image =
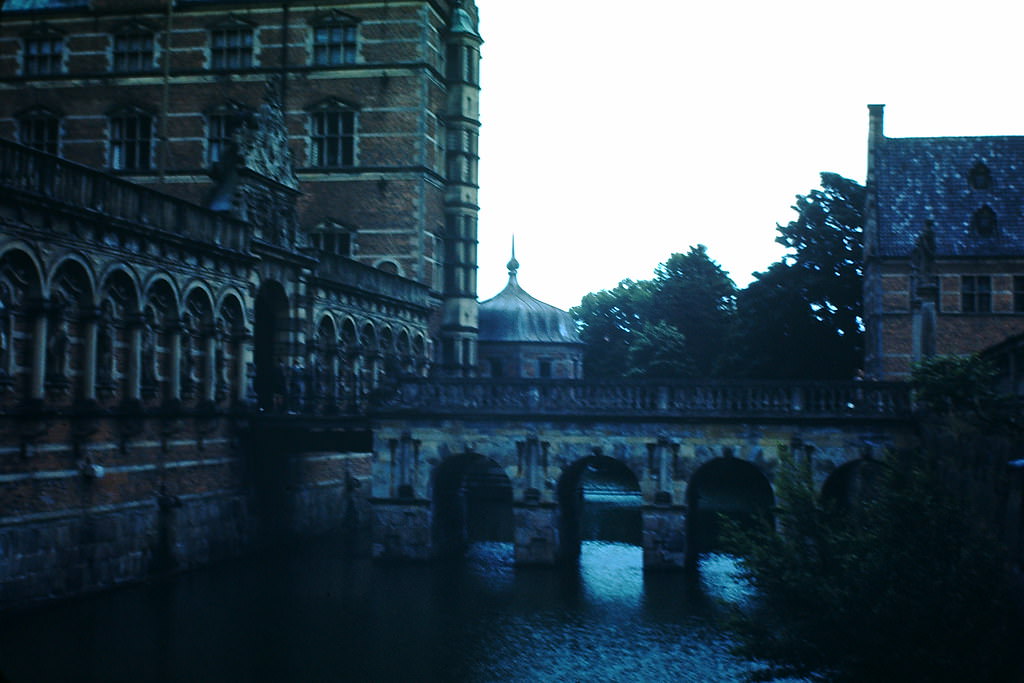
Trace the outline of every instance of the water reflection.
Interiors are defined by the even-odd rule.
[[[318,544],[287,555],[272,555],[180,577],[173,581],[125,590],[6,619],[0,627],[0,670],[15,683],[39,681],[467,681],[738,681],[752,666],[728,653],[729,641],[716,622],[718,608],[707,592],[728,588],[736,578],[723,560],[706,563],[704,580],[688,580],[677,574],[643,574],[639,547],[627,543],[583,542],[579,565],[560,569],[514,568],[509,543],[473,543],[464,561],[424,565],[384,565],[345,560],[331,543]]]

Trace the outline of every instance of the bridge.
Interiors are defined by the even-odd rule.
[[[886,449],[906,445],[912,437],[910,394],[905,384],[865,382],[801,383],[694,381],[675,384],[453,379],[404,381],[381,395],[369,411],[373,434],[371,511],[372,553],[379,558],[424,560],[461,551],[472,540],[511,540],[517,564],[551,564],[579,552],[584,499],[610,493],[630,495],[637,501],[645,570],[680,569],[707,548],[708,528],[719,514],[769,514],[774,503],[773,477],[782,451],[788,448],[811,460],[816,486],[829,495],[845,496],[863,463],[884,458]]]

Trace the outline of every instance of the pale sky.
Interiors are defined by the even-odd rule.
[[[886,104],[886,134],[893,137],[1024,134],[1024,5],[1006,0],[906,2],[738,1],[478,0],[483,44],[480,153],[479,294],[482,301],[496,294],[506,283],[511,236],[515,233],[520,284],[535,297],[568,310],[588,292],[611,288],[624,278],[645,279],[671,254],[701,243],[741,287],[781,256],[774,225],[791,221],[794,196],[818,187],[819,171],[833,171],[864,182],[869,102]]]

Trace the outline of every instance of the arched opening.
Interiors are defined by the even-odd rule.
[[[433,492],[433,533],[436,552],[440,557],[458,557],[463,555],[472,544],[484,542],[511,543],[513,539],[513,491],[511,483],[504,471],[496,462],[480,454],[466,453],[446,458],[435,470]]]
[[[570,559],[579,558],[584,541],[625,544],[640,546],[642,542],[641,491],[635,475],[623,462],[607,456],[593,455],[577,461],[565,470],[558,484],[561,542],[563,557]]]
[[[882,463],[872,459],[861,459],[846,463],[835,470],[826,480],[821,492],[821,500],[824,505],[843,515],[856,510],[866,501],[870,499],[876,490],[882,473]]]
[[[281,283],[270,281],[262,285],[256,299],[255,306],[254,342],[253,359],[256,370],[254,386],[259,407],[263,410],[271,410],[283,406],[285,391],[288,342],[287,334],[288,300]]]
[[[771,517],[771,511],[774,504],[774,495],[767,477],[753,464],[731,457],[724,457],[705,463],[694,474],[689,483],[687,494],[688,511],[687,520],[687,565],[696,567],[702,555],[722,549],[723,518],[748,527],[765,524]]]

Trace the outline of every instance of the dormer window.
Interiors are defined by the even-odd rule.
[[[979,161],[972,168],[969,172],[967,178],[969,186],[975,190],[986,190],[991,188],[992,184],[992,179],[990,171],[986,165]]]
[[[126,72],[149,71],[154,70],[155,41],[153,32],[141,27],[135,26],[119,32],[114,36],[112,65],[115,72]]]
[[[18,116],[18,136],[20,143],[46,153],[55,155],[59,154],[60,128],[60,116],[46,109],[36,108],[28,111]]]
[[[986,205],[977,210],[972,216],[971,225],[972,229],[980,236],[987,237],[994,235],[998,227],[997,217],[993,209]]]
[[[23,71],[24,75],[29,76],[47,75],[60,73],[63,69],[64,40],[63,35],[52,29],[40,29],[24,38],[24,48]]]
[[[237,20],[232,20],[211,29],[210,58],[210,68],[216,70],[248,69],[253,65],[254,41],[254,31],[252,26]]]
[[[313,63],[317,66],[325,66],[356,63],[357,54],[357,38],[358,32],[355,20],[339,13],[335,13],[315,23],[313,27]]]

